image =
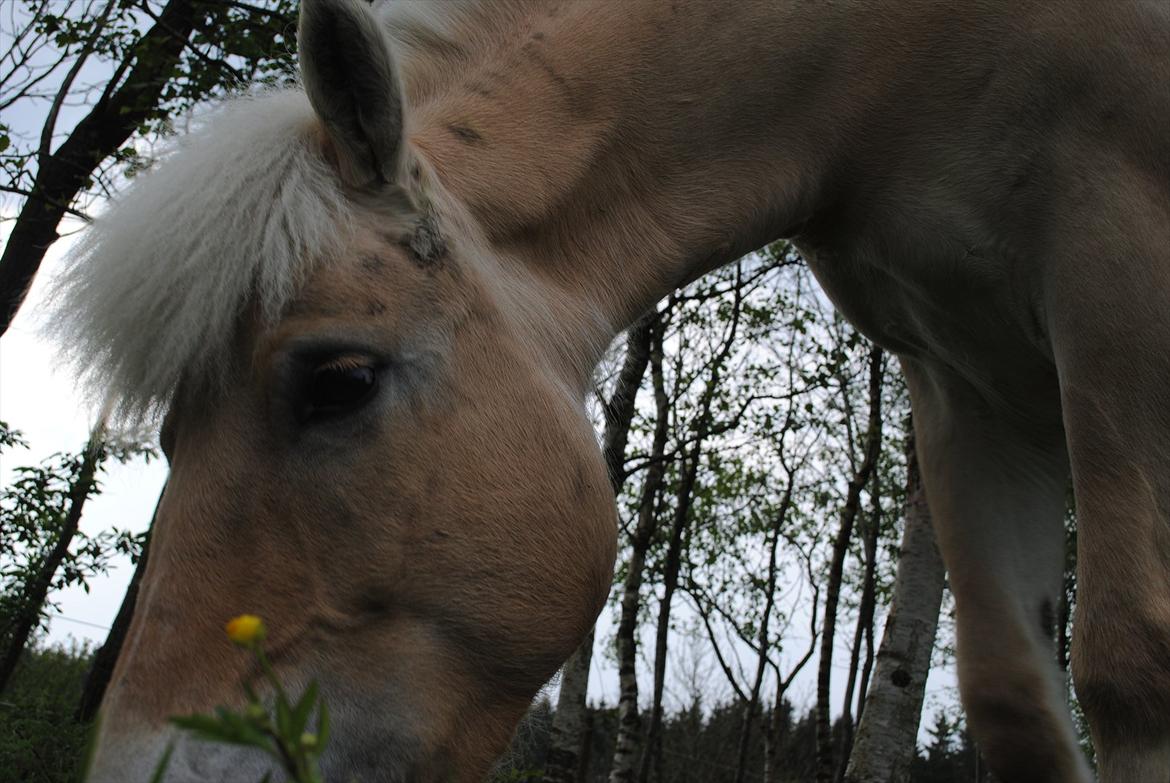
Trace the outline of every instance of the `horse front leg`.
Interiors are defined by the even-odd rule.
[[[971,731],[990,766],[1004,783],[1077,783],[1091,780],[1091,774],[1079,749],[1068,709],[1063,678],[1056,661],[1052,630],[1062,588],[1064,553],[1063,521],[1068,480],[1067,458],[1059,417],[1012,421],[967,384],[945,369],[902,360],[912,396],[918,452],[925,489],[956,604],[958,668],[961,694]]]
[[[1093,280],[1082,267],[1071,271],[1077,277],[1054,289],[1050,304],[1054,351],[1058,368],[1077,508],[1077,605],[1073,628],[1072,668],[1077,695],[1090,723],[1102,783],[1170,783],[1170,322],[1166,304],[1170,299],[1170,258],[1141,270]],[[1134,252],[1131,262],[1136,270],[1141,256]]]

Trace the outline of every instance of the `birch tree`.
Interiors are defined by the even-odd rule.
[[[876,662],[874,676],[867,695],[845,777],[847,783],[899,783],[908,779],[915,750],[926,681],[936,634],[945,579],[945,570],[935,542],[929,511],[910,437],[907,444],[907,493],[904,513],[905,523],[892,600]]]
[[[647,555],[657,523],[657,505],[663,486],[666,467],[664,454],[668,432],[670,410],[663,374],[663,322],[660,318],[658,328],[652,336],[650,352],[651,380],[655,402],[654,415],[654,432],[637,510],[636,523],[629,538],[630,551],[621,592],[620,617],[616,640],[619,670],[620,694],[618,708],[618,733],[609,778],[612,783],[627,783],[633,779],[641,747],[641,722],[638,699],[636,635],[641,598],[640,594]]]
[[[834,542],[827,585],[817,684],[817,783],[832,783],[835,770],[835,756],[831,729],[829,695],[837,616],[845,561],[863,490],[870,478],[880,452],[882,423],[881,410],[884,357],[880,348],[874,346],[870,349],[868,362],[869,392],[869,415],[862,450],[862,461],[854,468],[840,514],[839,526]]]
[[[662,315],[655,309],[638,321],[628,332],[624,359],[611,395],[604,407],[603,455],[614,494],[619,494],[625,481],[624,464],[630,428],[634,417],[637,394],[657,339],[658,371],[661,376],[661,341]],[[550,744],[544,776],[545,783],[570,783],[578,778],[582,761],[582,743],[588,720],[586,697],[595,636],[592,630],[563,668],[557,707],[550,732]],[[656,393],[662,382],[660,377],[655,384]]]

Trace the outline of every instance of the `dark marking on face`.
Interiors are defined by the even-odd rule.
[[[476,80],[468,83],[467,88],[470,92],[481,97],[488,98],[494,97],[494,93],[490,87],[481,81]]]
[[[581,503],[590,496],[592,487],[588,480],[586,471],[583,464],[578,462],[576,466],[573,484],[574,497],[579,505]]]
[[[1124,123],[1126,115],[1125,105],[1120,100],[1111,104],[1098,113],[1098,120],[1102,127],[1107,129]]]
[[[402,243],[413,261],[422,266],[433,266],[445,258],[447,251],[445,242],[433,217],[428,214],[422,217]]]
[[[988,90],[992,84],[995,78],[997,70],[996,66],[992,65],[984,69],[972,80],[969,100],[973,101],[983,96]]]
[[[393,605],[392,597],[385,590],[378,587],[371,587],[359,594],[357,603],[359,612],[363,614],[384,615],[392,611]]]
[[[522,54],[544,73],[563,97],[568,108],[575,116],[586,116],[592,111],[592,105],[588,96],[585,92],[569,82],[567,78],[559,72],[546,56],[532,41],[528,41],[521,48]]]
[[[481,134],[471,126],[465,123],[451,123],[446,128],[457,138],[464,143],[475,145],[483,144],[484,140]]]
[[[537,31],[532,33],[531,38],[538,41],[544,40],[545,36],[542,32]]]
[[[911,678],[908,672],[901,668],[897,668],[892,674],[891,679],[892,684],[899,688],[904,688],[910,684]]]
[[[371,254],[363,256],[360,261],[362,268],[366,271],[377,274],[383,272],[386,262],[381,256]]]
[[[367,304],[366,311],[367,315],[373,317],[379,316],[385,313],[387,309],[387,305],[383,302],[378,300],[372,300]]]
[[[1034,186],[1039,181],[1041,173],[1041,166],[1035,155],[1030,155],[1018,165],[1015,172],[1010,186],[1013,191],[1017,191]]]
[[[1045,639],[1054,639],[1056,618],[1055,613],[1055,609],[1052,601],[1046,598],[1041,602],[1040,609],[1040,630]]]

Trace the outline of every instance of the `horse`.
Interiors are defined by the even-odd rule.
[[[615,505],[584,404],[592,370],[612,338],[673,289],[779,237],[795,242],[836,307],[901,362],[911,394],[922,474],[956,604],[958,669],[969,728],[1002,781],[1089,781],[1053,655],[1052,624],[1062,582],[1063,520],[1071,478],[1079,528],[1073,678],[1093,736],[1102,781],[1170,781],[1170,83],[1170,6],[1157,0],[785,1],[628,0],[620,3],[502,0],[423,3],[303,0],[298,31],[301,85],[238,99],[212,114],[94,224],[58,290],[58,330],[86,381],[124,421],[157,422],[170,468],[132,626],[107,695],[89,781],[144,781],[172,736],[167,717],[229,702],[256,673],[221,637],[224,619],[247,610],[268,620],[273,667],[291,687],[316,680],[332,712],[333,736],[322,762],[327,779],[377,781],[481,780],[532,697],[588,632],[606,597],[615,555]],[[255,780],[267,768],[246,751],[178,739],[167,780]]]

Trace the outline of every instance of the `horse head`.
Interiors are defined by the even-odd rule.
[[[267,647],[277,675],[294,690],[316,680],[330,711],[333,737],[322,761],[327,778],[370,781],[477,779],[503,748],[531,699],[586,634],[608,593],[615,547],[614,500],[584,404],[591,366],[610,335],[568,287],[490,249],[474,217],[444,191],[430,165],[410,144],[411,118],[387,37],[366,5],[348,0],[307,0],[299,27],[303,91],[293,90],[235,102],[212,119],[98,223],[62,290],[70,345],[125,418],[162,418],[162,444],[172,470],[160,504],[134,621],[107,696],[90,781],[146,780],[168,743],[177,741],[166,780],[256,780],[267,768],[260,754],[176,737],[168,717],[241,702],[242,683],[264,690],[256,665],[225,640],[223,622],[242,611],[262,615],[270,629]]]

